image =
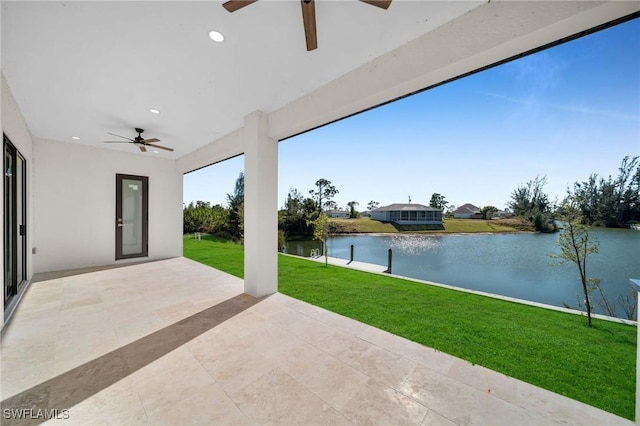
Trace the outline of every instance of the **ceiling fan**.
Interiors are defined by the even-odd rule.
[[[108,133],[108,134],[128,140],[126,141],[104,141],[104,143],[132,143],[137,146],[141,152],[147,152],[146,147],[148,146],[155,149],[156,148],[165,150],[170,151],[174,151],[174,149],[154,144],[160,140],[156,138],[147,139],[143,139],[141,135],[144,131],[143,129],[139,128],[135,128],[135,131],[139,134],[133,139],[112,133]]]
[[[315,12],[315,0],[300,0],[301,4],[307,51],[311,51],[317,49],[316,23]],[[234,12],[257,1],[258,0],[229,0],[221,5],[229,12]],[[392,0],[360,0],[361,2],[375,6],[386,10],[390,5]]]

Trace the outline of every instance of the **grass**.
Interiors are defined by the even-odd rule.
[[[420,233],[484,233],[488,232],[495,233],[514,232],[531,230],[531,227],[523,224],[521,220],[515,219],[487,220],[477,219],[445,219],[443,224],[445,229],[435,229],[419,231],[410,231]],[[331,218],[330,221],[337,233],[398,233],[399,231],[394,225],[367,218],[349,219]]]
[[[398,232],[392,224],[382,222],[368,218],[345,219],[337,218],[332,218],[328,220],[333,224],[339,233],[394,233]]]
[[[594,406],[632,420],[635,414],[635,379],[636,327],[594,319],[594,328],[588,329],[585,317],[552,311],[416,283],[389,276],[384,276],[317,263],[287,256],[279,256],[279,292],[382,329],[425,345]],[[242,278],[243,250],[241,246],[205,236],[201,242],[185,236],[184,249],[185,256]]]
[[[216,236],[202,234],[200,241],[194,239],[192,235],[185,236],[183,240],[183,252],[184,256],[233,275],[242,278],[244,273],[244,258],[243,247],[238,244]]]

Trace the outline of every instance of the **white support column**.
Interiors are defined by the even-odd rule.
[[[629,283],[633,290],[638,292],[637,308],[636,313],[638,321],[637,323],[637,327],[636,370],[636,397],[635,418],[636,424],[640,425],[640,279],[629,279]]]
[[[277,207],[278,141],[268,137],[268,116],[259,110],[245,117],[244,136],[245,141],[244,202],[244,287],[247,294],[258,297],[277,292],[278,285],[277,266]]]

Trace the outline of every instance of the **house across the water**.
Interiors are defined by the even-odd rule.
[[[472,204],[468,203],[461,206],[452,212],[453,217],[457,219],[482,219],[483,217],[482,213],[481,213],[479,208]]]
[[[494,212],[493,212],[491,216],[491,219],[500,219],[512,217],[514,216],[514,214],[508,211],[499,210]]]
[[[370,212],[372,219],[384,222],[392,222],[401,225],[441,225],[443,221],[442,209],[432,207],[419,204],[393,204],[375,209]]]
[[[350,216],[350,212],[345,210],[339,209],[328,209],[330,210],[325,210],[324,212],[328,217],[333,218],[349,218]]]

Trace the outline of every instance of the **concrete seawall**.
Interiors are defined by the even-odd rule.
[[[452,290],[479,295],[492,298],[561,312],[578,315],[586,315],[586,312],[578,310],[541,303],[475,290],[439,283],[403,276],[385,273],[386,266],[356,261],[350,262],[345,259],[328,257],[328,262],[330,265],[358,270],[402,279],[422,284],[440,287]],[[592,314],[593,318],[637,326],[637,322],[635,321],[598,314]],[[285,255],[317,262],[322,263],[326,262],[324,256],[314,257],[303,257],[287,254],[283,254]]]

